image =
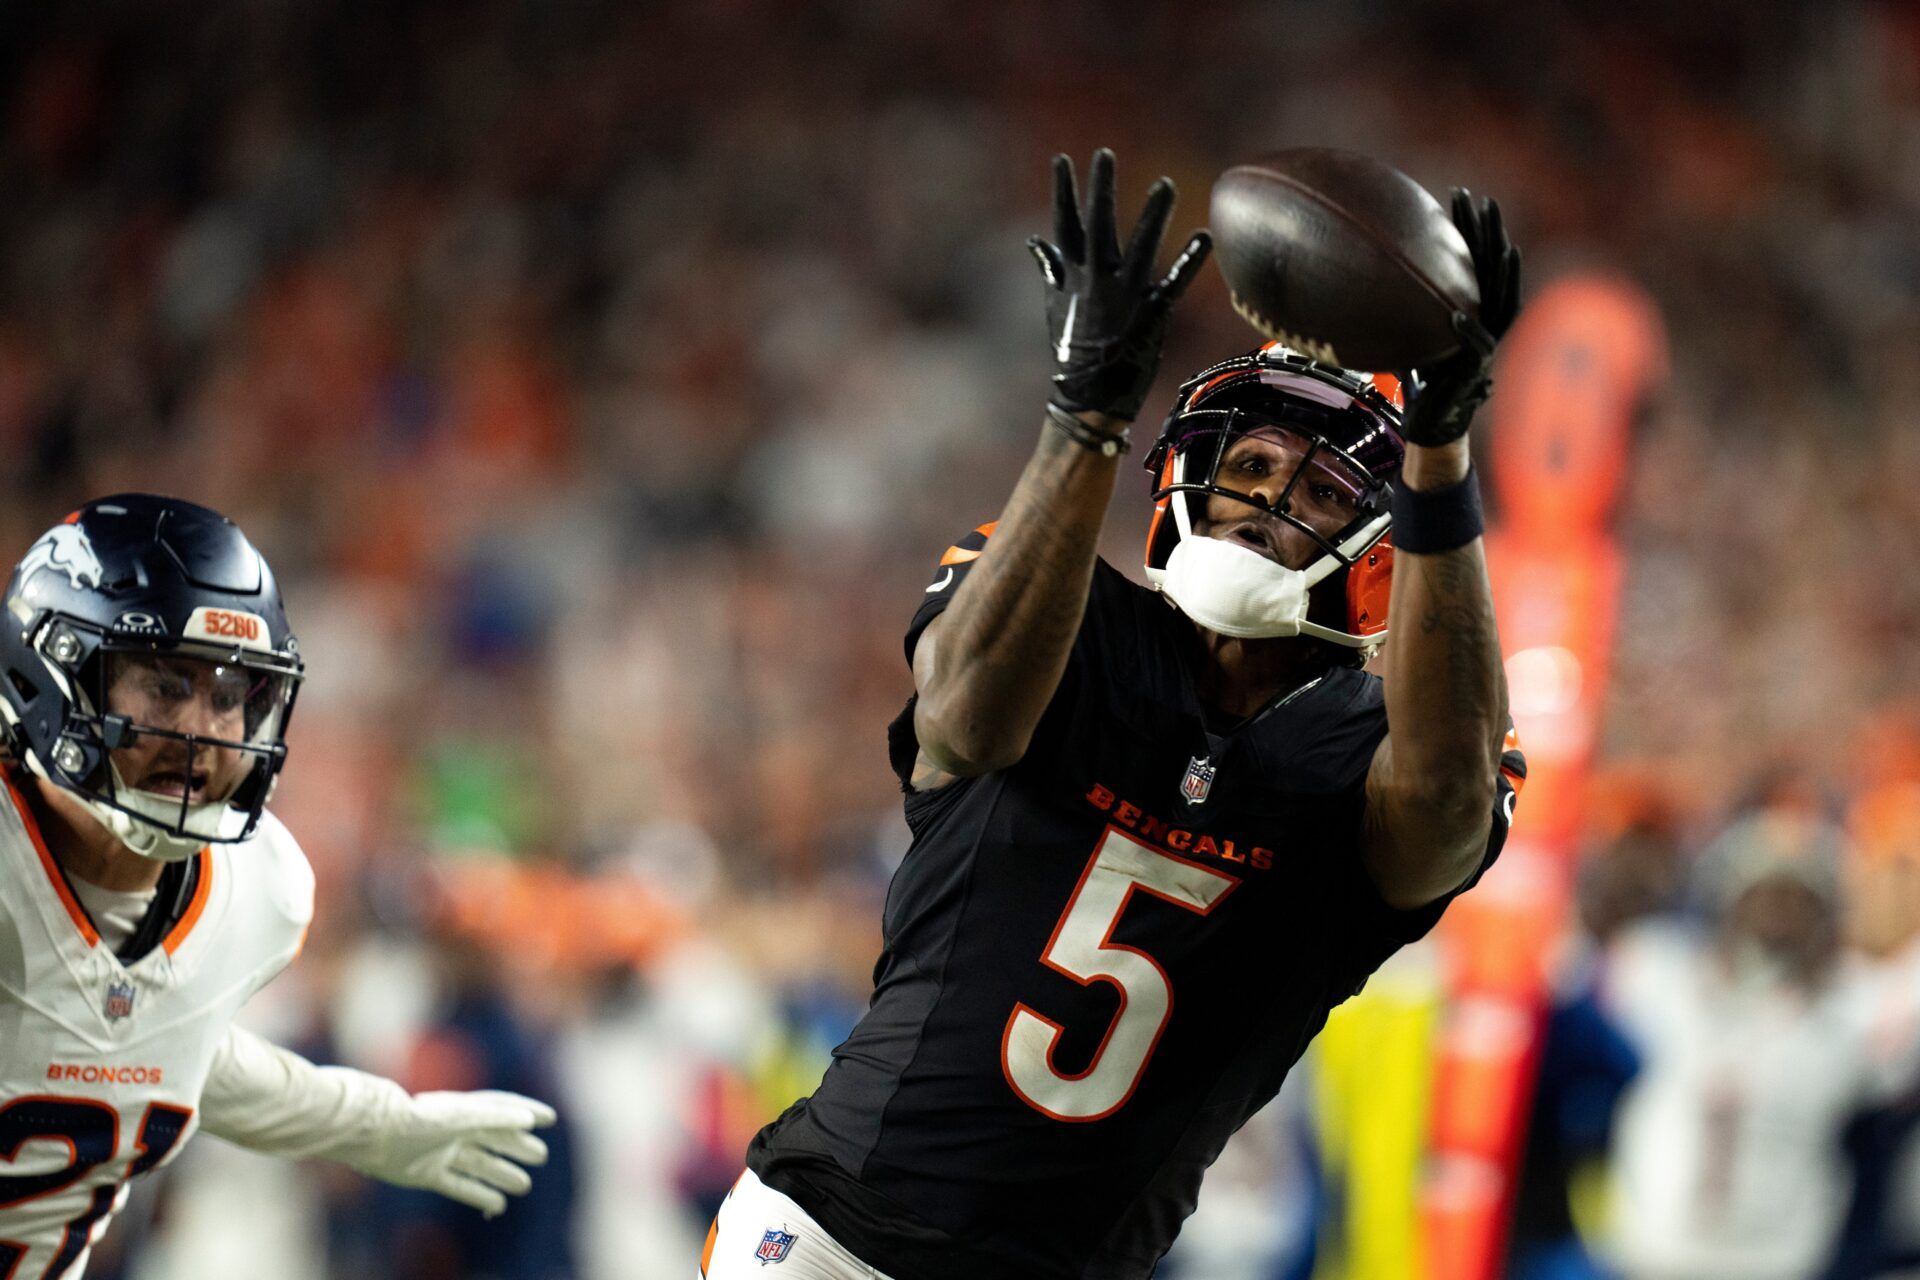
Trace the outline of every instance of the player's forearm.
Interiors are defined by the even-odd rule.
[[[1051,427],[1043,427],[1038,445],[982,553],[939,621],[924,634],[915,652],[916,732],[927,756],[947,772],[971,776],[1019,760],[1060,680],[1087,603],[1100,530],[1118,469],[1118,459],[1076,444]],[[1096,421],[1098,430],[1113,432],[1125,424]]]
[[[346,1067],[320,1066],[242,1029],[232,1027],[215,1056],[201,1100],[201,1121],[204,1131],[250,1149],[291,1158],[326,1157],[353,1164],[373,1147],[380,1131],[380,1117],[405,1103],[408,1094],[395,1082]]]
[[[1507,696],[1483,541],[1477,538],[1462,547],[1430,555],[1395,551],[1385,692],[1395,790],[1443,821],[1448,819],[1471,827],[1482,824],[1492,797],[1507,721]],[[1465,440],[1434,448],[1410,447],[1401,481],[1416,491],[1458,483],[1468,470]]]
[[[943,772],[974,776],[1020,759],[1063,675],[1088,599],[1098,536],[1119,463],[1115,437],[1138,417],[1157,368],[1171,308],[1191,282],[1210,250],[1206,232],[1195,232],[1163,277],[1154,269],[1175,197],[1170,179],[1156,181],[1124,250],[1116,233],[1113,154],[1103,149],[1093,157],[1084,209],[1076,190],[1071,162],[1064,155],[1054,158],[1054,239],[1030,238],[1027,244],[1044,281],[1047,328],[1054,365],[1048,418],[1038,447],[986,546],[944,614],[923,630],[914,650],[915,729],[923,756]]]

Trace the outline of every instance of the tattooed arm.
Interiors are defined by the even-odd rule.
[[[913,669],[918,694],[913,723],[922,753],[912,785],[924,791],[956,776],[972,776],[1008,766],[1021,758],[1062,675],[1087,602],[1100,528],[1120,462],[1074,444],[1053,428],[1043,427],[1040,442],[979,558],[956,590],[953,603],[924,629],[914,650]],[[1110,434],[1126,424],[1086,413],[1080,417],[1095,429]]]
[[[1055,367],[1048,425],[996,528],[947,609],[921,632],[912,658],[917,694],[913,725],[921,750],[911,783],[917,791],[1005,767],[1021,759],[1061,678],[1088,600],[1099,530],[1112,490],[1126,427],[1138,416],[1157,369],[1171,307],[1203,264],[1211,242],[1204,231],[1194,234],[1163,277],[1154,267],[1176,197],[1166,177],[1154,183],[1125,250],[1116,232],[1114,156],[1102,148],[1093,158],[1084,215],[1066,156],[1054,159],[1054,242],[1035,237],[1027,242],[1046,284],[1048,329]]]
[[[1480,864],[1490,832],[1501,749],[1507,726],[1507,696],[1482,539],[1440,554],[1413,554],[1396,550],[1386,658],[1385,696],[1389,733],[1376,752],[1367,780],[1363,855],[1370,874],[1389,904],[1406,910],[1424,905],[1458,888]],[[1465,439],[1434,447],[1410,446],[1400,481],[1415,491],[1440,488],[1464,478],[1469,461]]]

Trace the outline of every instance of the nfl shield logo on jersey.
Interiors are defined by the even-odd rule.
[[[1217,769],[1209,757],[1193,757],[1190,761],[1180,789],[1188,805],[1199,805],[1206,800],[1214,780]]]
[[[108,988],[104,1003],[104,1013],[110,1020],[118,1020],[129,1016],[132,1010],[135,996],[135,987],[129,982],[114,982]]]
[[[756,1256],[762,1264],[777,1263],[786,1259],[796,1239],[796,1234],[778,1229],[768,1229],[758,1247]]]

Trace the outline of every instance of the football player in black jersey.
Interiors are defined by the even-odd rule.
[[[905,638],[917,693],[889,734],[913,841],[891,885],[872,1004],[813,1092],[761,1132],[709,1239],[702,1271],[712,1280],[751,1275],[910,1280],[1138,1280],[1151,1274],[1195,1203],[1203,1173],[1236,1128],[1266,1102],[1327,1016],[1397,948],[1423,935],[1498,853],[1524,766],[1513,744],[1465,430],[1489,388],[1489,356],[1515,314],[1518,264],[1494,206],[1456,192],[1453,210],[1480,275],[1481,315],[1456,317],[1463,350],[1415,381],[1403,413],[1399,380],[1332,369],[1273,346],[1212,368],[1186,384],[1148,460],[1158,505],[1142,588],[1096,557],[1096,542],[1128,434],[1155,372],[1169,309],[1204,260],[1209,242],[1197,233],[1163,277],[1153,270],[1174,197],[1162,178],[1124,252],[1115,233],[1112,155],[1094,158],[1084,219],[1066,158],[1056,160],[1056,240],[1031,242],[1046,282],[1057,372],[1040,442],[1000,518],[949,547]],[[1376,646],[1386,657],[1387,683],[1361,669]]]

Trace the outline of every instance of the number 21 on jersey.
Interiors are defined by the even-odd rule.
[[[1064,1074],[1054,1066],[1053,1056],[1064,1027],[1023,1003],[1016,1003],[1003,1035],[1002,1067],[1009,1084],[1026,1103],[1051,1118],[1072,1122],[1094,1121],[1110,1115],[1130,1098],[1172,1013],[1173,993],[1168,975],[1152,957],[1137,948],[1110,941],[1135,891],[1145,892],[1202,917],[1210,913],[1239,882],[1234,876],[1147,846],[1110,826],[1093,854],[1041,956],[1042,963],[1086,987],[1097,981],[1111,984],[1119,993],[1119,1008],[1086,1069],[1074,1075]]]
[[[68,1162],[62,1167],[34,1174],[0,1174],[0,1231],[5,1229],[9,1208],[65,1191],[100,1166],[119,1158],[120,1112],[106,1102],[93,1099],[30,1095],[0,1105],[0,1165],[14,1162],[28,1142],[59,1143],[68,1148]],[[96,1226],[113,1208],[122,1182],[151,1170],[165,1159],[183,1135],[193,1113],[189,1109],[152,1101],[146,1108],[124,1176],[91,1189],[85,1203],[65,1225],[51,1259],[38,1275],[44,1280],[61,1277],[91,1242]],[[14,1275],[30,1247],[25,1243],[0,1238],[0,1280],[35,1280],[32,1276]]]

